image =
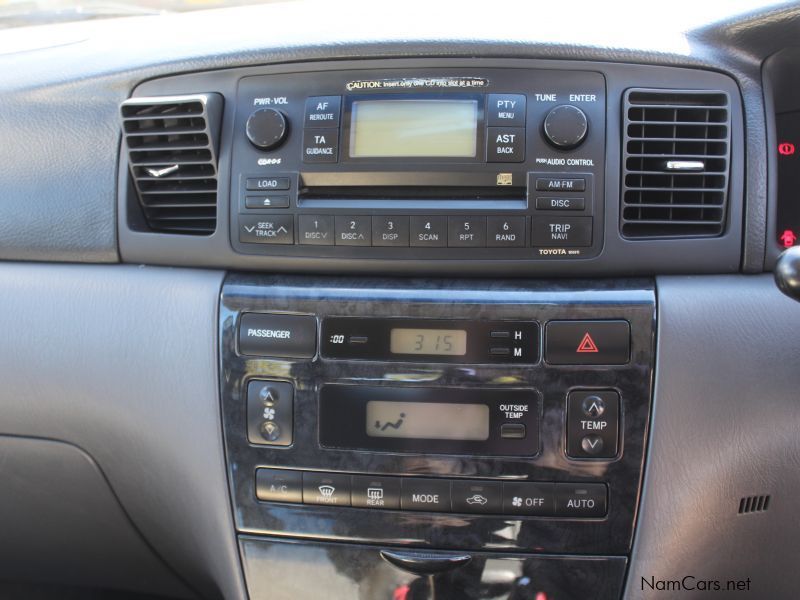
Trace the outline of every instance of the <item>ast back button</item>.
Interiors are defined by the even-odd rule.
[[[622,365],[628,363],[630,358],[630,324],[623,320],[600,321],[551,321],[547,323],[545,339],[545,359],[549,364],[558,365]]]
[[[351,494],[353,507],[385,509],[396,510],[400,508],[400,478],[396,477],[370,476],[352,475],[352,489]]]
[[[274,244],[294,244],[294,236],[293,217],[289,215],[240,215],[238,219],[239,235],[239,241],[243,243]]]
[[[451,512],[450,484],[449,480],[414,478],[406,478],[402,480],[401,510],[447,512]]]
[[[537,247],[587,247],[592,245],[592,231],[593,217],[538,217],[533,219],[532,234],[532,246]]]
[[[317,324],[316,317],[308,315],[297,315],[262,313],[247,313],[242,315],[240,319],[238,336],[240,353],[244,355],[267,356],[293,358],[312,358],[316,352],[316,338]]]
[[[501,482],[453,480],[451,486],[452,512],[492,514],[500,514],[502,507],[502,486]]]
[[[525,127],[488,127],[487,132],[487,162],[495,163],[498,162],[522,162],[525,157]]]
[[[503,482],[503,504],[502,509],[504,514],[534,516],[552,516],[554,512],[554,483]]]
[[[351,506],[351,476],[344,474],[311,472],[305,471],[303,475],[303,504],[317,504],[341,506]]]
[[[555,486],[556,504],[555,515],[561,517],[581,517],[585,518],[598,517],[604,517],[607,513],[607,489],[605,484],[599,483],[584,484],[558,483]]]
[[[256,496],[258,500],[272,502],[302,503],[302,485],[301,472],[279,469],[270,469],[262,468],[256,470]]]

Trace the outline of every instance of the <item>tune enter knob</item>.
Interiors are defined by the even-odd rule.
[[[285,139],[287,134],[288,126],[286,119],[280,111],[270,108],[263,108],[256,111],[249,116],[246,125],[246,133],[248,138],[253,145],[262,150],[270,150],[276,148],[282,144]]]
[[[566,104],[557,106],[550,110],[543,123],[543,132],[548,142],[557,149],[566,150],[577,148],[584,140],[588,129],[588,122],[585,113],[579,108],[573,105]]]

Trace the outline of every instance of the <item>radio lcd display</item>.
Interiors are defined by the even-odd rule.
[[[350,124],[350,156],[359,158],[402,157],[433,157],[476,158],[479,107],[476,99],[426,99],[390,100],[372,99],[353,101]]]

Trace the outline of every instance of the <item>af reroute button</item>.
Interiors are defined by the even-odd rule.
[[[316,317],[309,315],[299,315],[264,313],[245,313],[240,318],[238,335],[239,349],[240,353],[244,355],[264,356],[288,358],[312,358],[316,353],[317,324]]]

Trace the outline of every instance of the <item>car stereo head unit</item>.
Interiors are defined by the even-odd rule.
[[[242,253],[300,257],[478,259],[589,258],[597,255],[602,247],[603,183],[605,139],[605,79],[596,72],[489,68],[480,70],[427,68],[348,71],[327,71],[245,77],[239,83],[233,149],[231,187],[231,235],[234,248]]]

